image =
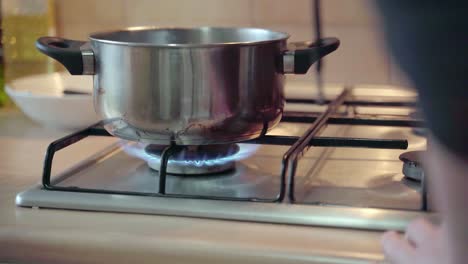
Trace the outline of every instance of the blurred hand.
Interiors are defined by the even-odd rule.
[[[428,264],[432,264],[448,263],[448,255],[441,229],[439,226],[436,226],[424,219],[417,219],[409,224],[407,228],[404,236],[394,231],[385,232],[382,237],[381,241],[385,257],[384,263],[403,264],[417,264],[421,263]]]

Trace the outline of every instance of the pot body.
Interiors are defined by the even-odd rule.
[[[302,49],[286,50],[288,34],[257,28],[137,28],[92,34],[89,42],[85,42],[52,37],[41,37],[35,44],[40,51],[59,61],[73,74],[94,74],[94,103],[96,112],[101,116],[106,129],[115,136],[130,140],[166,145],[173,143],[180,145],[224,144],[255,138],[264,134],[281,120],[285,100],[284,91],[284,73],[304,74],[314,62],[338,48],[339,40],[335,38],[324,39],[318,43],[299,43]]]
[[[95,108],[104,121],[105,127],[111,134],[125,139],[149,142],[157,144],[169,144],[171,141],[181,145],[198,145],[234,142],[258,137],[280,121],[285,100],[284,91],[284,76],[278,69],[278,58],[286,48],[285,40],[255,45],[235,45],[200,47],[171,47],[129,46],[92,41],[91,42],[96,62],[95,66],[94,87]]]

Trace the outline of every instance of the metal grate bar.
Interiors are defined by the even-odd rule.
[[[322,129],[326,126],[327,122],[331,115],[335,113],[349,95],[351,90],[352,89],[346,88],[334,101],[330,103],[324,113],[318,117],[312,124],[310,128],[306,131],[302,137],[296,141],[292,147],[284,154],[282,161],[281,183],[279,200],[283,200],[286,192],[286,183],[289,187],[289,196],[290,202],[294,202],[294,178],[297,166],[297,163],[300,157],[299,156],[308,150],[311,140],[320,133]]]
[[[369,148],[392,149],[405,149],[409,146],[407,140],[393,139],[378,139],[356,138],[349,138],[327,137],[316,137],[309,142],[309,146],[324,147],[356,147]],[[253,144],[276,145],[292,145],[298,141],[299,137],[291,136],[265,135],[267,136],[243,142],[242,143],[248,144]]]
[[[417,105],[416,100],[410,101],[390,100],[386,101],[382,100],[359,100],[355,99],[353,100],[347,100],[343,102],[343,105],[352,106],[364,106],[387,107],[416,107]],[[315,104],[320,105],[320,101],[316,99],[291,98],[287,98],[286,103],[309,104]],[[333,100],[326,99],[324,103],[329,104],[333,102]]]
[[[418,119],[406,118],[402,116],[382,115],[371,115],[359,114],[351,117],[345,116],[333,115],[328,119],[328,124],[347,125],[365,125],[386,126],[409,127],[424,127],[425,125],[424,120]],[[311,123],[315,121],[320,114],[319,113],[301,112],[285,112],[281,121],[283,122],[306,123]]]

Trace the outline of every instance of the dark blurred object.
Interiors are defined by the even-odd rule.
[[[313,2],[312,6],[314,15],[313,16],[315,28],[315,43],[317,43],[317,45],[321,45],[322,41],[322,22],[320,4],[320,0],[313,0]],[[317,71],[316,77],[315,75],[318,92],[318,100],[319,104],[323,104],[325,100],[325,97],[323,89],[322,66],[323,61],[320,58],[317,62],[316,73]]]
[[[412,129],[413,133],[420,136],[425,137],[427,136],[427,128],[423,127],[413,127]],[[423,118],[423,116],[421,110],[417,110],[419,111],[412,112],[408,115],[413,119],[418,119],[422,120]]]
[[[314,25],[315,33],[315,37],[317,45],[321,45],[322,33],[321,17],[321,13],[320,0],[313,0],[312,4]],[[323,104],[325,100],[324,96],[323,85],[323,80],[321,72],[322,68],[322,63],[323,63],[321,59],[319,59],[316,64],[316,82],[318,94],[318,98],[317,99],[319,104]]]
[[[468,124],[467,120],[468,112],[468,77],[466,73],[468,69],[468,19],[467,15],[468,1],[411,1],[397,0],[391,1],[381,0],[376,2],[382,15],[382,20],[385,31],[386,43],[392,52],[396,62],[413,83],[419,94],[421,107],[432,135],[452,152],[464,158],[468,158]]]

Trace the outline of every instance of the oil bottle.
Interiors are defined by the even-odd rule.
[[[37,38],[47,35],[55,35],[55,9],[53,0],[2,0],[2,38],[4,62],[4,75],[6,83],[17,78],[33,74],[46,73],[54,71],[54,62],[49,58],[39,53],[35,47],[35,42]]]

